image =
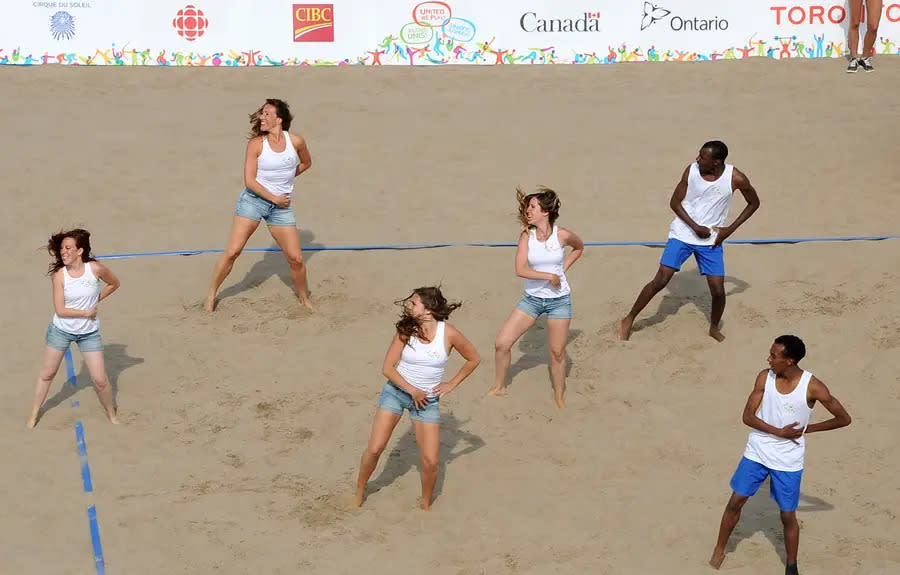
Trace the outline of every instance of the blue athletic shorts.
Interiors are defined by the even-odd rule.
[[[679,271],[681,266],[692,254],[696,258],[700,274],[711,276],[725,276],[725,271],[723,246],[721,245],[715,247],[689,244],[674,238],[669,238],[666,245],[660,261],[661,264]]]
[[[793,472],[773,470],[743,456],[730,482],[731,489],[740,496],[749,497],[753,496],[767,477],[770,477],[770,494],[783,512],[790,512],[796,510],[799,503],[802,470]]]

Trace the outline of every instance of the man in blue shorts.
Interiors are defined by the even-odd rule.
[[[807,352],[803,340],[793,335],[782,335],[775,339],[770,349],[768,361],[770,368],[759,373],[743,412],[743,423],[752,428],[744,452],[730,483],[733,491],[722,516],[717,542],[709,564],[717,570],[724,561],[727,542],[740,517],[742,507],[750,497],[754,495],[767,477],[770,481],[770,493],[781,511],[786,551],[786,575],[798,575],[797,558],[799,539],[799,525],[796,518],[805,454],[805,434],[841,428],[851,424],[851,417],[839,401],[820,380],[797,365]],[[834,416],[828,420],[812,424],[808,423],[817,400]]]
[[[709,141],[703,145],[695,161],[686,168],[670,200],[670,206],[676,215],[671,225],[667,243],[656,275],[642,290],[628,315],[620,321],[618,336],[622,340],[628,340],[636,317],[665,286],[691,255],[695,257],[701,274],[706,276],[712,299],[709,335],[720,342],[725,339],[720,330],[720,323],[726,300],[724,281],[725,272],[722,242],[737,230],[760,206],[758,195],[745,174],[725,162],[728,154],[727,146],[722,141]],[[735,190],[740,190],[748,204],[731,225],[724,226]]]

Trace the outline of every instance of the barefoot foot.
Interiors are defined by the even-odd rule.
[[[490,389],[486,394],[493,396],[502,396],[506,394],[506,385],[502,386],[495,386]]]
[[[714,339],[719,342],[723,342],[725,339],[725,335],[716,327],[710,327],[709,332],[710,337]]]
[[[38,419],[38,414],[32,414],[28,420],[26,424],[27,429],[31,429],[35,427],[37,423]]]
[[[208,312],[212,312],[215,310],[216,300],[215,296],[213,295],[207,297],[203,305],[203,309]]]
[[[619,340],[623,341],[627,341],[629,340],[633,324],[633,320],[627,317],[621,320],[618,327],[618,336]]]
[[[719,569],[724,561],[725,555],[725,551],[723,550],[715,549],[710,559],[709,564],[715,569]]]
[[[420,509],[424,510],[425,511],[431,511],[432,507],[430,503],[427,503],[424,499],[420,501]]]
[[[311,302],[308,298],[304,299],[300,299],[300,303],[301,307],[302,307],[309,311],[315,311],[315,309]]]
[[[555,401],[558,408],[565,408],[566,406],[564,396],[558,395],[555,396]]]
[[[119,422],[117,418],[117,413],[107,413],[107,417],[110,423],[115,425],[119,424]]]
[[[355,494],[351,503],[351,507],[357,508],[361,507],[364,501],[365,497],[365,488],[358,488]]]

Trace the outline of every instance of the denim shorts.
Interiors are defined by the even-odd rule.
[[[296,221],[295,216],[291,207],[286,208],[282,208],[250,191],[245,188],[238,197],[234,212],[236,215],[256,221],[265,220],[268,225],[273,226],[296,226]]]
[[[405,409],[410,411],[410,419],[427,423],[440,423],[440,418],[439,397],[428,397],[426,407],[422,409],[417,408],[410,394],[398,388],[388,381],[383,388],[379,400],[379,408],[392,412],[399,415],[403,415]]]
[[[516,307],[535,319],[544,313],[547,314],[548,319],[572,319],[572,311],[571,298],[570,294],[556,298],[542,298],[530,295],[526,293],[519,302]]]
[[[777,504],[781,511],[788,512],[796,510],[799,503],[802,471],[784,471],[774,470],[743,456],[730,482],[731,489],[737,494],[744,497],[752,497],[768,476],[770,480],[770,494]]]
[[[104,347],[99,330],[94,331],[86,334],[72,334],[61,330],[51,323],[48,327],[45,338],[46,344],[51,347],[60,351],[64,351],[68,349],[71,343],[75,342],[81,352],[87,352],[102,351]]]
[[[717,246],[695,245],[686,243],[674,238],[668,238],[666,245],[660,261],[661,264],[679,271],[682,264],[693,255],[697,263],[700,274],[710,276],[725,276],[724,249],[722,245]]]

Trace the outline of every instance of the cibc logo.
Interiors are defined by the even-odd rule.
[[[334,42],[334,9],[333,4],[293,4],[294,42]]]
[[[192,5],[188,5],[177,12],[176,16],[173,20],[172,24],[179,35],[189,41],[193,41],[201,37],[205,32],[209,23],[202,10]]]
[[[717,16],[710,18],[702,18],[698,17],[688,18],[677,14],[673,15],[671,11],[654,3],[645,1],[643,5],[643,14],[640,31],[646,30],[658,22],[666,21],[667,27],[676,32],[689,31],[726,31],[729,26],[728,20]]]

